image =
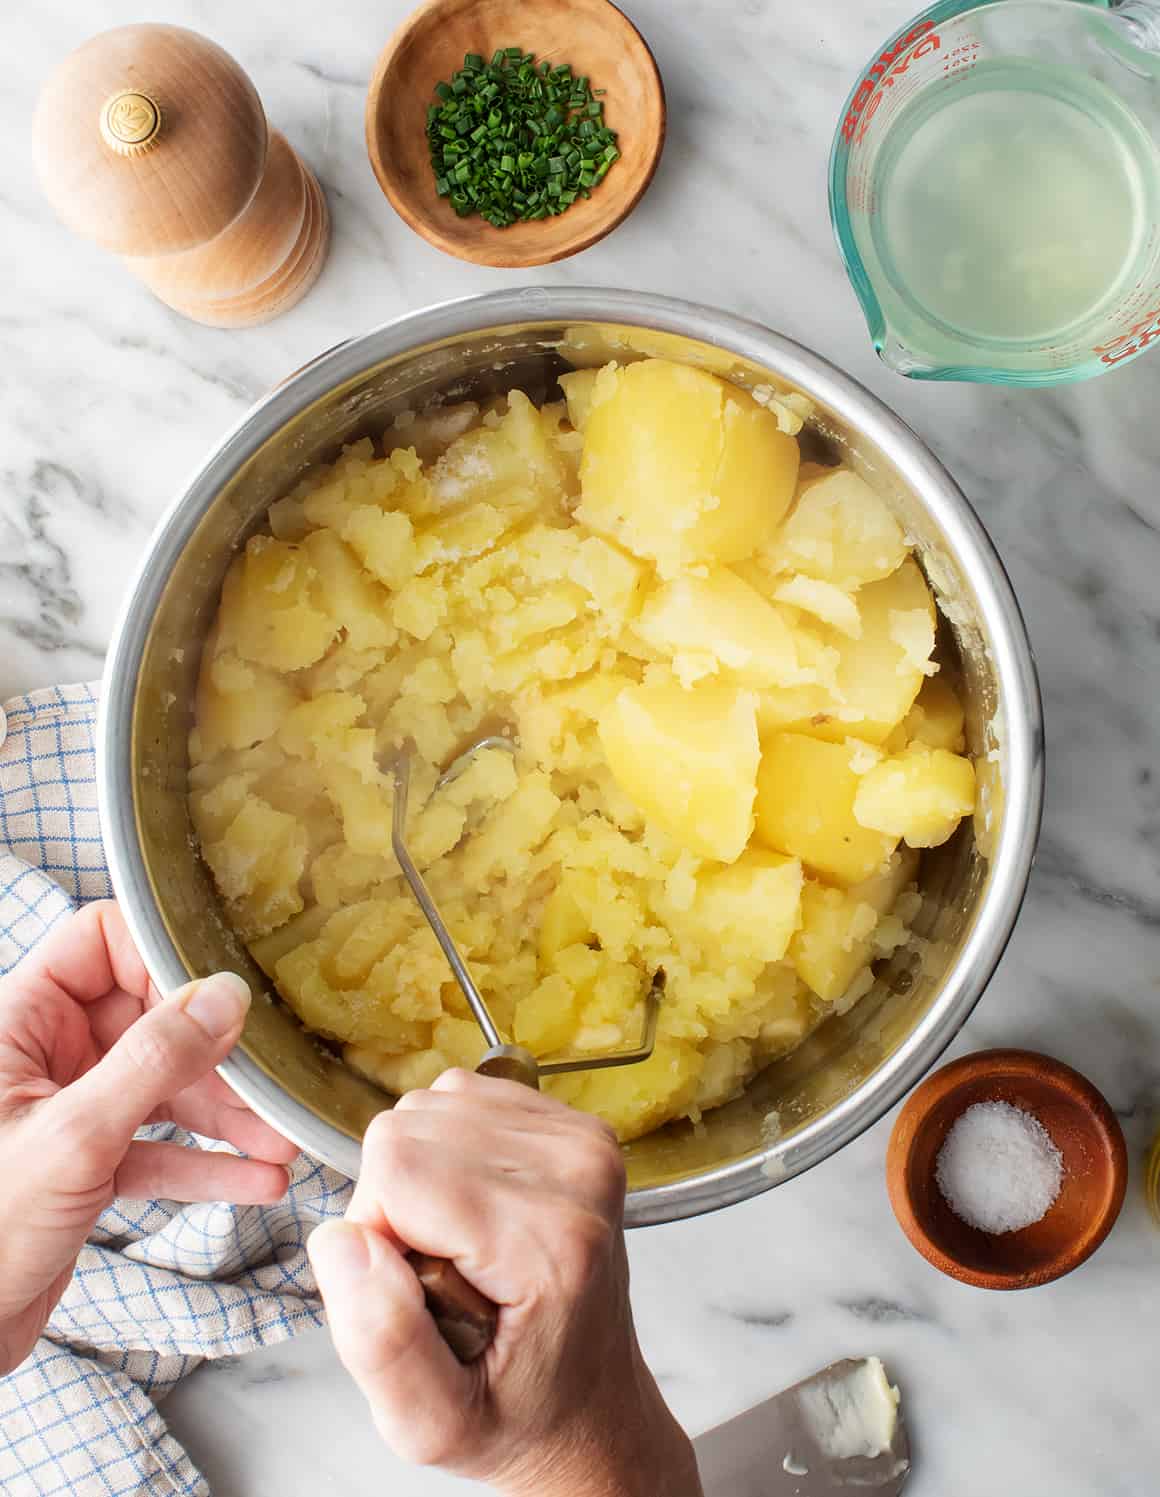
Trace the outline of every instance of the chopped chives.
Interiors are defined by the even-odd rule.
[[[499,229],[520,220],[539,220],[563,212],[600,182],[619,155],[615,133],[603,122],[603,108],[586,75],[573,75],[570,64],[552,65],[515,46],[497,48],[487,63],[479,53],[465,53],[462,69],[435,87],[436,101],[427,108],[426,126],[437,195],[446,198],[461,217],[476,213]]]

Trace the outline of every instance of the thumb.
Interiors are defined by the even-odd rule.
[[[225,971],[179,988],[131,1024],[97,1064],[53,1099],[65,1127],[71,1116],[76,1135],[85,1138],[83,1154],[85,1172],[111,1173],[120,1163],[135,1131],[162,1105],[208,1074],[228,1053],[238,1038],[250,1003],[250,988],[240,976]]]
[[[382,1234],[349,1220],[334,1220],[316,1227],[307,1244],[337,1353],[369,1403],[380,1434],[401,1458],[419,1464],[457,1466],[472,1447],[471,1420],[478,1369],[462,1366],[441,1337],[426,1307],[423,1289],[406,1259]]]

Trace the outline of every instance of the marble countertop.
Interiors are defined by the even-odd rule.
[[[0,129],[10,146],[0,190],[0,384],[0,698],[37,685],[94,677],[130,570],[165,503],[210,444],[277,380],[335,341],[432,300],[531,282],[641,287],[719,304],[799,338],[861,379],[915,427],[957,476],[997,542],[1026,612],[1042,675],[1049,738],[1049,801],[1039,861],[1015,940],[954,1053],[1004,1042],[1044,1049],[1080,1067],[1106,1092],[1126,1126],[1134,1166],[1127,1208],[1106,1247],[1071,1279],[1025,1295],[989,1296],[943,1279],[911,1250],[892,1219],[882,1177],[889,1118],[825,1165],[742,1207],[631,1237],[634,1296],[644,1347],[677,1413],[693,1430],[711,1425],[841,1354],[880,1353],[902,1385],[917,1454],[913,1496],[1142,1497],[1160,1481],[1160,1232],[1149,1224],[1140,1195],[1140,1152],[1160,1117],[1160,424],[1160,355],[1080,387],[1045,393],[905,382],[876,363],[834,246],[826,212],[825,163],[835,120],[853,75],[917,0],[822,0],[792,8],[762,0],[631,0],[625,6],[656,49],[671,106],[668,147],[654,185],[632,218],[610,239],[564,264],[529,273],[486,271],[444,257],[411,234],[379,194],[363,152],[362,103],[373,60],[408,0],[353,0],[325,7],[302,0],[156,0],[148,14],[209,32],[250,70],[271,116],[318,171],[334,213],[335,249],[314,293],[283,319],[250,332],[213,332],[172,315],[101,252],[66,235],[37,191],[25,146],[36,84],[57,58],[89,33],[142,16],[120,0],[38,0],[5,16],[6,51],[20,60],[0,98]],[[451,1493],[463,1485],[400,1467],[380,1447],[323,1334],[198,1373],[167,1402],[166,1415],[223,1497]]]

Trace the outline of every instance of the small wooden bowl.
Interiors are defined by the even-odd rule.
[[[1088,1259],[1109,1233],[1121,1209],[1126,1191],[1127,1153],[1123,1132],[1107,1101],[1088,1080],[1062,1062],[1029,1051],[998,1049],[969,1055],[932,1074],[912,1093],[895,1123],[887,1151],[887,1182],[892,1207],[911,1244],[940,1271],[967,1284],[990,1289],[1020,1289],[1045,1284],[1066,1274]],[[949,1207],[936,1180],[936,1160],[951,1126],[969,1106],[996,1101],[1011,1103],[1038,1118],[1062,1154],[1064,1175],[1060,1196],[1040,1221],[1014,1233],[988,1234],[963,1222]]]
[[[662,150],[666,124],[664,89],[653,55],[634,25],[607,0],[426,0],[394,34],[379,58],[367,95],[365,122],[368,153],[377,180],[397,213],[415,230],[442,251],[473,263],[499,267],[527,267],[558,261],[591,246],[618,225],[636,205],[652,179]],[[589,76],[592,88],[604,88],[605,121],[617,133],[620,158],[588,199],[580,199],[559,216],[497,229],[477,215],[460,219],[448,201],[436,195],[426,133],[426,109],[435,100],[434,87],[460,69],[468,51],[490,58],[499,47],[516,45],[544,60],[570,63],[575,74]]]

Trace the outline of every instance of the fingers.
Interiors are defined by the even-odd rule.
[[[614,1131],[600,1118],[510,1081],[502,1081],[465,1070],[446,1070],[428,1090],[408,1091],[394,1104],[395,1113],[439,1117],[451,1127],[459,1117],[472,1131],[476,1122],[526,1134],[551,1151],[554,1162],[563,1163],[560,1142],[583,1151],[612,1151],[620,1158],[620,1146]]]
[[[211,1073],[175,1097],[161,1109],[161,1115],[196,1133],[229,1142],[252,1158],[282,1165],[291,1164],[300,1155],[298,1147],[253,1113],[217,1074]]]
[[[364,1139],[362,1168],[349,1213],[351,1219],[389,1233],[394,1239],[420,1251],[452,1259],[467,1278],[496,1303],[513,1304],[526,1295],[530,1282],[549,1283],[558,1277],[558,1245],[561,1235],[573,1237],[581,1246],[604,1239],[610,1229],[619,1228],[624,1196],[624,1168],[620,1152],[610,1140],[566,1109],[559,1110],[576,1121],[548,1133],[527,1130],[522,1121],[528,1114],[486,1100],[497,1092],[474,1093],[448,1106],[445,1098],[426,1108],[419,1093],[410,1104],[374,1118]]]
[[[566,1119],[560,1119],[552,1115],[492,1102],[485,1107],[474,1107],[473,1113],[481,1122],[535,1139],[549,1140],[554,1137],[574,1132],[576,1128]],[[446,1122],[464,1116],[465,1097],[428,1090],[416,1090],[404,1094],[395,1102],[393,1111],[409,1117],[411,1126],[418,1126],[418,1119],[428,1119],[433,1127],[444,1126]]]
[[[376,1231],[383,1226],[394,1240],[417,1251],[452,1260],[467,1279],[497,1304],[511,1303],[518,1295],[519,1273],[509,1272],[521,1226],[521,1213],[508,1176],[492,1170],[489,1159],[465,1150],[450,1158],[440,1143],[384,1130],[377,1144],[365,1139],[363,1169],[348,1211],[348,1219]],[[528,1269],[525,1253],[522,1268]]]
[[[95,1066],[47,1102],[55,1124],[72,1144],[62,1160],[62,1168],[87,1181],[114,1172],[136,1129],[168,1101],[199,1081],[229,1052],[239,1036],[250,1003],[249,987],[235,974],[221,973],[178,990],[131,1024]]]
[[[478,1374],[460,1365],[442,1340],[428,1311],[417,1278],[400,1253],[373,1230],[347,1220],[318,1226],[307,1244],[338,1355],[370,1404],[380,1434],[403,1459],[425,1464],[443,1464],[453,1459],[471,1419],[479,1386]]]
[[[442,1096],[489,1105],[507,1105],[523,1111],[540,1120],[551,1120],[566,1128],[591,1132],[615,1142],[615,1132],[604,1120],[590,1113],[579,1111],[548,1094],[512,1081],[491,1077],[460,1068],[452,1068],[439,1075],[428,1090],[405,1093],[396,1106],[414,1097],[423,1106]]]
[[[17,968],[24,982],[49,982],[79,1002],[91,1002],[117,987],[144,1001],[149,991],[149,979],[143,962],[135,949],[119,907],[111,900],[90,903],[69,919],[60,922]]]
[[[481,1156],[494,1162],[497,1169],[518,1168],[543,1154],[555,1135],[550,1128],[539,1127],[525,1114],[510,1110],[476,1110],[470,1134],[457,1141],[473,1156]],[[463,1107],[427,1093],[425,1101],[414,1100],[404,1107],[402,1098],[382,1124],[376,1122],[376,1128],[400,1130],[412,1138],[444,1139],[462,1122]]]
[[[505,1104],[539,1115],[596,1121],[591,1114],[580,1113],[546,1093],[514,1081],[484,1075],[461,1068],[451,1068],[439,1075],[428,1090],[435,1093],[475,1098],[487,1104]]]
[[[246,1205],[274,1204],[286,1194],[290,1177],[283,1166],[172,1143],[132,1142],[115,1174],[115,1192],[118,1197],[137,1200],[210,1201]]]

